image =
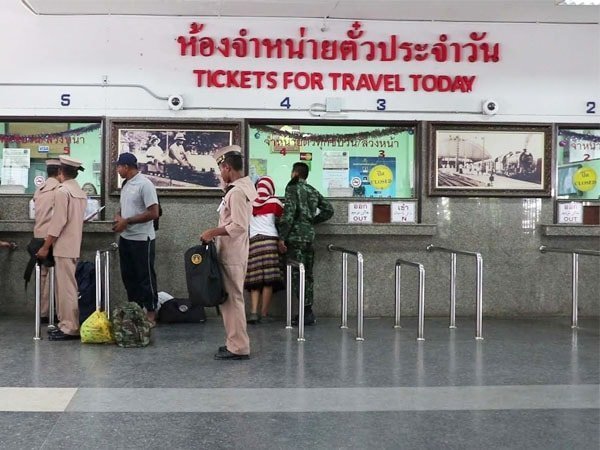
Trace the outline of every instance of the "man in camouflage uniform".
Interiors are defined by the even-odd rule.
[[[333,209],[331,204],[313,187],[306,182],[309,173],[308,164],[298,162],[293,165],[290,181],[286,187],[284,212],[278,226],[280,239],[279,243],[280,251],[288,257],[304,264],[305,268],[305,310],[304,319],[305,325],[311,325],[315,323],[316,319],[312,309],[314,289],[313,266],[314,262],[314,252],[313,243],[315,236],[314,225],[330,219],[333,215]],[[299,296],[299,274],[294,271],[293,282],[294,295]],[[297,315],[293,323],[295,324],[299,321]]]

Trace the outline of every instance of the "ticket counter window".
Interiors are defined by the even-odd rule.
[[[61,155],[69,155],[83,162],[85,170],[78,175],[77,180],[80,186],[84,186],[91,197],[100,196],[102,175],[102,129],[101,122],[63,122],[49,121],[41,122],[7,121],[0,121],[0,194],[23,194],[32,195],[36,189],[46,179],[46,159],[54,159]]]
[[[556,151],[557,171],[555,191],[557,200],[557,222],[588,225],[600,225],[600,128],[585,128],[559,128],[556,143]]]
[[[254,179],[267,174],[274,179],[277,196],[283,196],[294,163],[300,161],[309,165],[310,171],[308,182],[326,197],[333,198],[360,199],[416,199],[415,176],[415,125],[391,124],[387,123],[363,125],[335,124],[330,125],[299,123],[277,124],[251,123],[249,127],[249,174]]]

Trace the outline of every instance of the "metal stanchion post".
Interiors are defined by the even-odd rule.
[[[101,298],[102,292],[102,274],[101,255],[101,251],[97,249],[95,256],[95,288],[96,308],[98,309],[99,304],[98,304]]]
[[[305,292],[305,271],[304,264],[300,263],[298,266],[299,276],[299,297],[298,301],[299,307],[298,332],[298,341],[305,341],[304,334],[304,314]]]
[[[104,293],[104,310],[108,318],[110,318],[110,252],[105,250],[104,254],[105,258],[104,265],[104,287],[103,285]]]
[[[483,306],[482,302],[483,294],[483,260],[480,254],[476,254],[477,272],[477,277],[476,284],[477,282],[476,315],[477,315],[476,322],[476,340],[483,340],[482,333],[482,312]]]
[[[424,340],[424,313],[425,281],[425,269],[420,263],[418,267],[419,271],[419,293],[418,316],[418,333],[417,340],[420,341]]]
[[[49,323],[48,328],[55,328],[54,319],[56,314],[55,311],[55,267],[53,266],[48,268],[48,272],[49,296],[49,318],[48,316]]]
[[[401,306],[401,265],[396,264],[395,269],[395,319],[394,328],[401,328],[400,322]]]
[[[457,258],[456,253],[452,253],[451,256],[450,286],[450,323],[449,328],[456,328],[455,316],[456,314],[456,276]]]
[[[577,253],[573,253],[572,256],[572,323],[571,328],[578,328],[578,259],[579,255]]]
[[[342,260],[342,295],[341,318],[341,323],[340,328],[344,329],[348,328],[347,324],[348,306],[348,288],[347,284],[348,274],[348,257],[347,253],[343,253]]]
[[[36,285],[35,298],[35,329],[34,340],[41,340],[40,332],[41,322],[41,316],[40,318],[41,310],[41,269],[39,263],[36,262],[35,269],[35,281]]]
[[[357,304],[357,332],[356,341],[364,341],[363,331],[364,319],[364,299],[363,278],[364,272],[363,261],[363,257],[361,253],[357,251],[357,289],[358,293]]]
[[[289,263],[286,267],[286,329],[292,329],[291,320],[292,296],[292,267]]]

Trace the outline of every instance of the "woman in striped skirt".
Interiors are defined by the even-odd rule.
[[[267,317],[273,291],[282,287],[283,283],[278,250],[278,233],[275,225],[276,221],[283,213],[283,204],[274,196],[275,187],[272,179],[266,175],[257,180],[256,187],[259,196],[253,203],[253,214],[251,218],[249,230],[250,236],[250,242],[247,272],[245,282],[245,288],[250,291],[251,301],[251,310],[246,322],[253,324],[260,322],[261,317]],[[258,308],[260,302],[262,314],[258,315]]]

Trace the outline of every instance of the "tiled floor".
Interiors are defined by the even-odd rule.
[[[306,343],[297,343],[295,330],[285,330],[282,322],[249,327],[253,354],[249,361],[216,361],[211,357],[223,340],[221,319],[212,317],[206,324],[158,326],[150,346],[139,350],[65,342],[33,341],[32,321],[17,317],[1,317],[0,322],[0,448],[14,449],[139,448],[150,449],[281,448],[349,449],[446,448],[593,449],[600,447],[599,320],[580,320],[580,328],[572,332],[568,318],[528,320],[484,320],[484,341],[475,341],[473,320],[459,320],[457,330],[449,330],[444,319],[426,319],[424,342],[416,342],[416,321],[408,319],[400,330],[392,329],[392,319],[366,319],[364,342],[355,342],[353,329],[339,330],[337,319],[320,319],[315,327],[306,327]]]

